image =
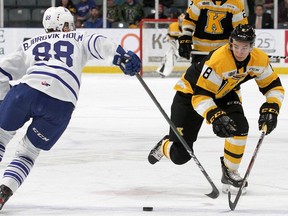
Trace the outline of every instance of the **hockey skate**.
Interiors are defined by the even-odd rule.
[[[164,155],[161,149],[162,147],[162,143],[166,141],[170,137],[167,135],[163,137],[150,152],[148,156],[148,160],[150,164],[154,164],[159,161],[161,160],[161,159]]]
[[[222,175],[221,182],[223,183],[222,192],[225,193],[231,192],[231,194],[237,194],[238,191],[242,184],[243,180],[243,179],[240,175],[237,170],[234,171],[230,170],[225,166],[224,161],[224,157],[220,157],[222,170]],[[245,186],[242,191],[242,194],[246,194],[246,189],[248,185],[248,182],[246,182]]]
[[[4,205],[13,194],[12,190],[8,187],[4,185],[1,185],[0,188],[0,210],[2,209]]]

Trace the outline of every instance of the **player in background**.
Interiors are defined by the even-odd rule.
[[[22,43],[19,47],[17,51],[0,60],[0,87],[1,91],[0,122],[0,162],[4,154],[6,146],[15,134],[17,130],[23,126],[28,120],[32,120],[23,138],[17,145],[14,157],[11,163],[7,166],[0,184],[0,210],[5,203],[16,191],[28,176],[41,150],[50,150],[64,132],[70,120],[73,111],[77,102],[81,83],[81,74],[82,68],[88,61],[93,59],[104,60],[121,68],[125,74],[134,75],[140,71],[141,62],[137,55],[131,51],[124,50],[121,46],[114,43],[111,39],[99,34],[93,34],[89,35],[83,32],[79,32],[75,31],[74,20],[69,10],[63,7],[50,7],[45,12],[43,18],[43,25],[47,34],[36,36]],[[9,81],[20,79],[20,84],[13,86],[10,90]]]
[[[197,62],[205,57],[204,53],[210,52],[227,43],[231,32],[234,28],[240,24],[249,24],[243,6],[242,0],[191,0],[182,24],[182,34],[179,38],[179,54],[180,56],[189,60],[191,56],[192,46],[193,44],[193,50],[198,51],[203,54],[192,54],[192,62]]]
[[[244,25],[240,24],[232,32],[228,43],[206,56],[201,62],[192,64],[175,86],[176,93],[171,108],[171,119],[191,149],[193,149],[193,144],[197,139],[198,134],[204,119],[212,126],[214,133],[219,137],[225,138],[224,147],[224,154],[222,158],[221,156],[223,192],[228,192],[231,185],[238,188],[242,185],[243,180],[238,171],[244,152],[249,128],[248,122],[245,116],[241,101],[235,90],[236,87],[251,79],[255,80],[261,93],[266,97],[266,100],[260,108],[259,124],[259,131],[265,124],[267,127],[267,135],[277,126],[277,118],[284,96],[284,91],[277,73],[274,72],[270,64],[267,54],[259,49],[254,47],[254,43],[256,35],[252,26],[247,24]],[[187,152],[173,131],[170,128],[170,133],[163,138],[151,151],[148,157],[149,163],[154,164],[164,156],[171,160],[175,164],[182,165],[189,161],[192,157]]]
[[[167,38],[168,42],[168,48],[165,54],[163,61],[160,66],[156,69],[156,72],[160,74],[160,76],[164,78],[164,77],[168,76],[172,73],[175,63],[180,56],[178,54],[178,38],[181,34],[182,30],[182,22],[185,16],[184,12],[178,16],[178,21],[176,22],[171,23],[168,28]]]

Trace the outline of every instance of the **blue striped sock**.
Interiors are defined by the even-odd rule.
[[[4,173],[3,178],[3,179],[8,178],[12,179],[16,182],[17,182],[18,187],[22,184],[30,172],[34,164],[34,161],[29,158],[25,156],[15,156],[11,163],[8,166]]]
[[[5,152],[5,146],[4,145],[0,143],[0,163],[2,160],[3,156]]]

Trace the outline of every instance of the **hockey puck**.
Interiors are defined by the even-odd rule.
[[[153,211],[153,207],[143,207],[143,211]]]

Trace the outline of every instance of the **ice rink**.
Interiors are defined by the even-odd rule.
[[[112,75],[102,75],[84,74],[78,104],[71,121],[66,131],[51,151],[41,153],[31,173],[25,182],[6,204],[2,210],[1,215],[38,216],[72,215],[77,216],[148,216],[225,215],[288,215],[288,140],[287,136],[288,118],[288,106],[286,96],[278,120],[278,126],[270,135],[265,138],[249,178],[249,185],[247,194],[241,198],[234,212],[230,211],[227,195],[222,193],[214,200],[203,195],[212,191],[211,187],[193,160],[182,166],[177,166],[164,158],[161,162],[151,166],[146,159],[150,150],[168,131],[169,126],[136,77],[131,77],[120,74]],[[221,170],[219,157],[223,154],[223,147],[224,139],[218,138],[213,134],[211,126],[204,123],[197,141],[194,145],[195,154],[217,187],[221,190]],[[260,135],[257,124],[259,108],[264,101],[264,97],[259,92],[255,82],[252,80],[242,85],[243,104],[250,126],[250,131],[245,154],[239,172],[244,175]],[[170,107],[174,94],[173,86],[179,78],[152,78],[144,77],[145,81],[169,116]],[[1,167],[1,175],[13,156],[16,144],[25,133],[25,126],[17,134],[8,146]],[[154,212],[142,212],[144,206],[154,206]],[[281,76],[283,86],[288,87],[288,76]]]

